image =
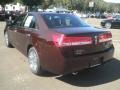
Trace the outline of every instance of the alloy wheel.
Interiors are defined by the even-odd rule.
[[[111,28],[111,23],[106,23],[105,26],[108,30],[109,29]]]

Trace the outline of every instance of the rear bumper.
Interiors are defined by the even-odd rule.
[[[58,74],[64,74],[71,73],[73,72],[82,70],[88,68],[95,66],[100,64],[100,65],[112,59],[113,57],[114,51],[114,47],[112,47],[112,48],[106,51],[94,54],[87,55],[76,57],[65,58],[62,60],[58,60],[58,62],[56,63],[54,63],[54,61],[53,59],[53,64],[55,64],[55,66],[55,67],[51,69],[51,72]]]

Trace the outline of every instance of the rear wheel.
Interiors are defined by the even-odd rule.
[[[12,47],[13,47],[10,42],[9,39],[7,31],[6,31],[4,35],[5,39],[5,42],[6,46],[11,48]]]
[[[108,22],[105,24],[105,28],[110,29],[112,25],[110,25],[112,24]]]
[[[37,75],[42,75],[44,72],[42,68],[41,69],[40,60],[38,54],[35,48],[33,47],[32,46],[29,50],[28,54],[28,58],[29,66],[32,72]]]

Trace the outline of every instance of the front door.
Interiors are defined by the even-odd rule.
[[[17,33],[20,27],[22,22],[23,22],[23,18],[24,19],[26,15],[22,15],[17,18],[15,20],[12,25],[13,26],[9,26],[8,29],[9,29],[8,32],[10,40],[10,41],[12,44],[12,45],[16,47],[17,45],[17,40],[18,42],[17,38],[18,40],[17,35]]]

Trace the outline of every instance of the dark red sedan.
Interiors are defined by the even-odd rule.
[[[12,23],[9,22],[4,32],[6,44],[8,48],[12,46],[15,47],[20,51],[26,56],[28,57],[28,60],[31,71],[35,74],[42,74],[44,70],[57,74],[65,74],[70,73],[81,70],[87,68],[94,67],[102,64],[105,62],[109,61],[113,57],[114,49],[112,42],[112,36],[110,31],[108,31],[101,29],[95,28],[87,24],[83,21],[77,16],[73,14],[69,14],[51,13],[47,13],[31,12],[26,15],[22,15],[18,18]]]

